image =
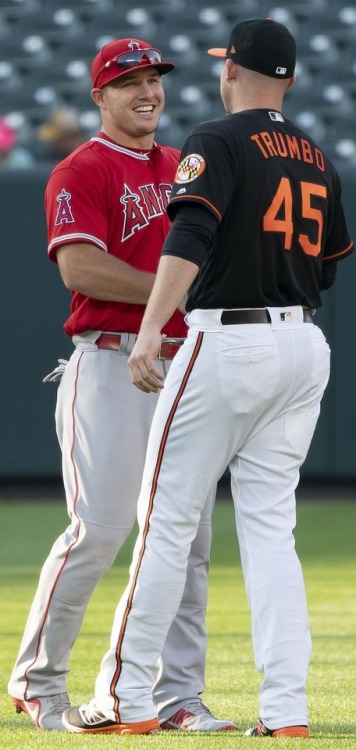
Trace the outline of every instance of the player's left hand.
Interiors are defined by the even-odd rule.
[[[146,330],[140,333],[128,361],[128,366],[131,380],[133,384],[141,390],[147,393],[154,392],[156,393],[164,387],[163,384],[164,377],[156,365],[156,359],[158,355],[161,343],[161,332],[154,329]]]

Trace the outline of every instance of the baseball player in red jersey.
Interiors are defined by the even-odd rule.
[[[133,527],[149,430],[157,398],[147,398],[131,385],[127,365],[156,273],[162,245],[169,226],[166,208],[179,156],[178,150],[156,144],[153,137],[165,102],[161,76],[173,70],[174,64],[162,61],[160,52],[144,41],[128,38],[107,44],[92,62],[93,98],[102,115],[102,132],[80,147],[54,169],[48,182],[45,199],[51,261],[57,261],[63,281],[72,292],[71,314],[64,327],[76,346],[59,385],[55,422],[63,458],[63,478],[71,524],[54,544],[43,569],[8,689],[18,711],[25,711],[39,729],[63,729],[62,712],[70,705],[66,685],[69,656],[81,626],[88,601],[99,579],[110,566]],[[233,722],[217,720],[202,702],[206,643],[205,623],[208,565],[211,537],[211,513],[215,492],[210,487],[190,555],[187,581],[178,614],[168,634],[155,690],[155,699],[160,722],[165,729],[204,730],[235,729]],[[163,331],[157,366],[164,376],[187,333],[182,313],[174,311]],[[145,731],[145,726],[135,727],[135,732]]]
[[[255,663],[263,678],[260,693],[260,720],[245,733],[250,736],[309,737],[305,688],[311,645],[302,570],[294,548],[295,490],[319,414],[321,400],[329,375],[329,347],[319,327],[313,324],[313,310],[321,305],[320,291],[332,284],[338,261],[353,251],[340,198],[340,180],[331,162],[315,143],[282,115],[283,96],[294,82],[295,42],[286,27],[269,19],[250,19],[234,27],[227,49],[211,51],[226,60],[221,73],[221,94],[228,116],[197,126],[185,144],[167,210],[174,222],[165,243],[156,279],[129,366],[132,381],[142,392],[161,392],[151,429],[139,502],[140,530],[135,549],[129,585],[117,608],[110,647],[101,664],[91,712],[82,707],[65,710],[63,724],[72,732],[106,731],[108,726],[156,720],[157,713],[152,695],[157,660],[183,593],[190,546],[195,536],[207,490],[229,464],[241,558],[251,616]],[[189,332],[164,383],[155,359],[160,344],[161,330],[186,292]]]

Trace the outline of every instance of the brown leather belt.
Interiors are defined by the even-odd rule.
[[[158,358],[162,360],[172,360],[182,345],[185,339],[181,338],[170,338],[168,337],[162,341],[161,346],[159,351]],[[112,334],[102,333],[96,341],[96,344],[99,349],[103,349],[117,351],[120,349],[121,338],[120,334]]]
[[[271,323],[271,318],[267,309],[246,309],[242,310],[223,310],[221,317],[221,324],[224,325],[247,324],[252,324]],[[303,321],[305,322],[312,323],[312,310],[306,307],[303,311]],[[286,308],[286,313],[289,311]]]

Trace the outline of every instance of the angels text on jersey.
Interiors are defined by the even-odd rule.
[[[121,204],[123,213],[123,224],[121,241],[124,242],[128,239],[137,231],[147,226],[151,220],[166,213],[167,206],[171,190],[171,185],[167,183],[162,183],[156,188],[152,183],[140,186],[134,192],[126,182],[123,186],[123,193],[119,200]],[[55,222],[56,227],[63,223],[75,223],[75,217],[73,207],[71,204],[72,195],[64,187],[57,197],[58,207]]]

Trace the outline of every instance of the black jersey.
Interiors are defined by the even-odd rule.
[[[313,140],[277,111],[259,109],[240,112],[198,125],[185,143],[168,206],[168,213],[172,219],[178,206],[193,202],[205,207],[216,219],[218,224],[213,241],[201,264],[200,271],[190,290],[187,308],[233,308],[299,305],[316,308],[321,305],[320,290],[322,264],[346,257],[354,248],[347,229],[341,201],[341,184],[334,166]]]

